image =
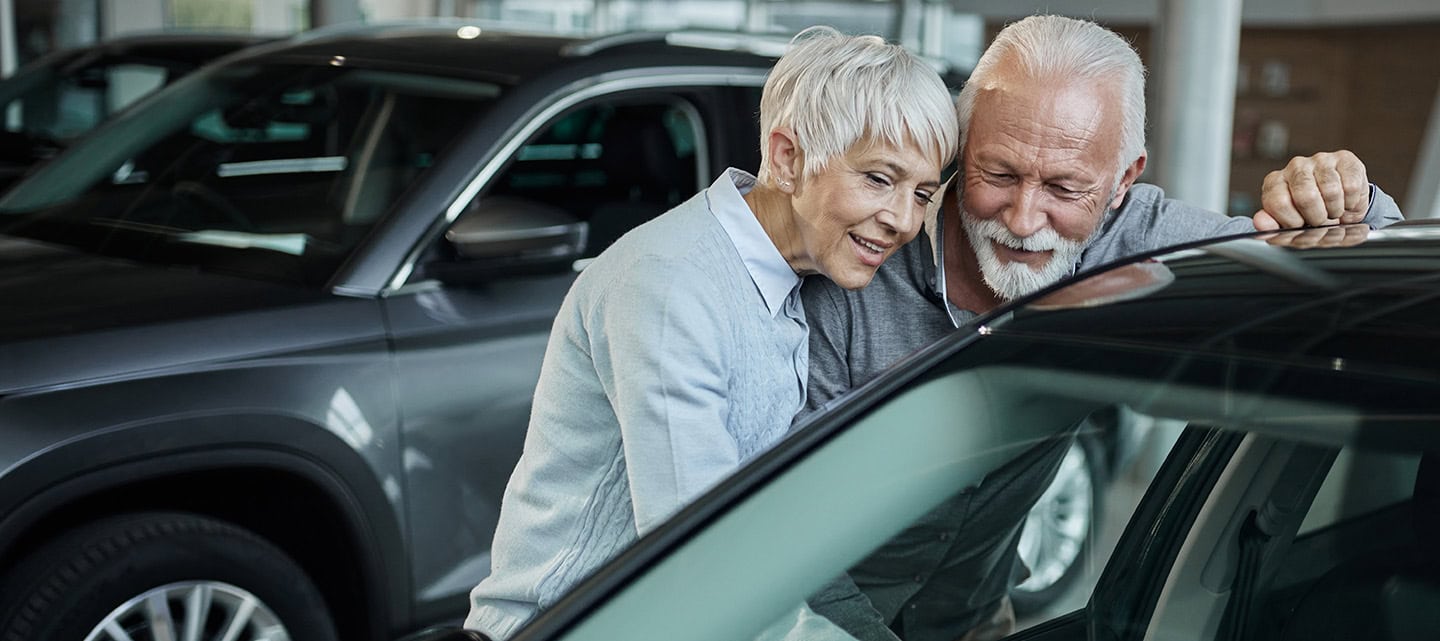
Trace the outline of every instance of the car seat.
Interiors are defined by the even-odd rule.
[[[1414,531],[1405,544],[1350,558],[1325,574],[1313,584],[1288,617],[1281,638],[1287,641],[1308,641],[1372,639],[1390,641],[1432,641],[1440,636],[1440,551],[1435,547],[1440,541],[1440,452],[1430,452],[1421,457],[1410,508]]]
[[[670,107],[661,105],[619,107],[606,123],[601,139],[601,156],[608,183],[607,200],[596,205],[589,219],[589,242],[585,255],[593,256],[601,252],[627,231],[659,215],[693,194],[681,191],[693,191],[694,178],[685,176],[688,170],[693,175],[693,158],[682,158],[665,123],[666,112]]]

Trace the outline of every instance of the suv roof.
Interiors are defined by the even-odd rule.
[[[288,61],[312,63],[339,59],[341,64],[394,69],[423,70],[435,73],[515,82],[564,67],[583,72],[591,67],[576,59],[603,60],[596,65],[609,68],[707,65],[769,67],[783,50],[785,41],[772,37],[720,32],[636,32],[589,38],[533,33],[492,28],[481,22],[444,21],[364,26],[326,30],[251,50],[247,58],[263,61]]]

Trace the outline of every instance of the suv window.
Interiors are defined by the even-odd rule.
[[[192,264],[211,269],[311,285],[323,284],[368,231],[446,150],[457,132],[502,92],[492,83],[358,69],[310,69],[278,65],[231,68],[177,87],[118,131],[111,127],[81,142],[91,153],[73,153],[8,196],[4,213],[23,217],[7,232],[66,244],[90,251],[162,264]]]
[[[632,98],[587,104],[559,117],[518,150],[510,166],[495,182],[487,198],[504,196],[542,203],[562,210],[577,220],[589,222],[589,239],[584,256],[595,257],[623,233],[671,208],[701,190],[701,172],[708,172],[702,161],[702,142],[705,136],[696,108],[675,96],[637,100]]]

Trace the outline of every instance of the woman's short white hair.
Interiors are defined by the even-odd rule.
[[[814,176],[834,157],[846,154],[855,143],[884,141],[901,148],[907,144],[907,138],[936,157],[943,168],[954,158],[960,139],[950,94],[940,77],[929,65],[900,46],[888,43],[878,36],[848,36],[828,27],[812,27],[799,33],[768,75],[760,104],[761,164],[758,175],[762,182],[768,180],[768,135],[777,128],[789,127],[804,155],[803,176]]]
[[[1091,21],[1051,15],[1036,15],[1005,26],[982,55],[962,89],[956,102],[956,111],[961,130],[961,145],[965,142],[979,90],[992,83],[990,79],[1002,67],[1019,70],[1030,78],[1097,83],[1105,83],[1118,89],[1122,102],[1122,137],[1118,173],[1122,175],[1126,168],[1144,153],[1146,112],[1145,99],[1145,68],[1134,48],[1116,33]]]

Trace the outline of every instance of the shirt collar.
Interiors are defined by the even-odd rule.
[[[946,295],[944,245],[945,199],[954,199],[958,208],[958,185],[953,177],[936,192],[942,194],[942,198],[937,200],[935,205],[928,208],[922,231],[930,243],[933,261],[928,285],[931,289],[930,293],[940,300],[953,326],[959,327],[961,323],[956,310]]]
[[[778,316],[784,309],[786,299],[801,282],[800,278],[784,259],[743,198],[756,185],[756,178],[747,172],[729,167],[706,191],[708,205],[729,237],[761,295],[772,318]]]

